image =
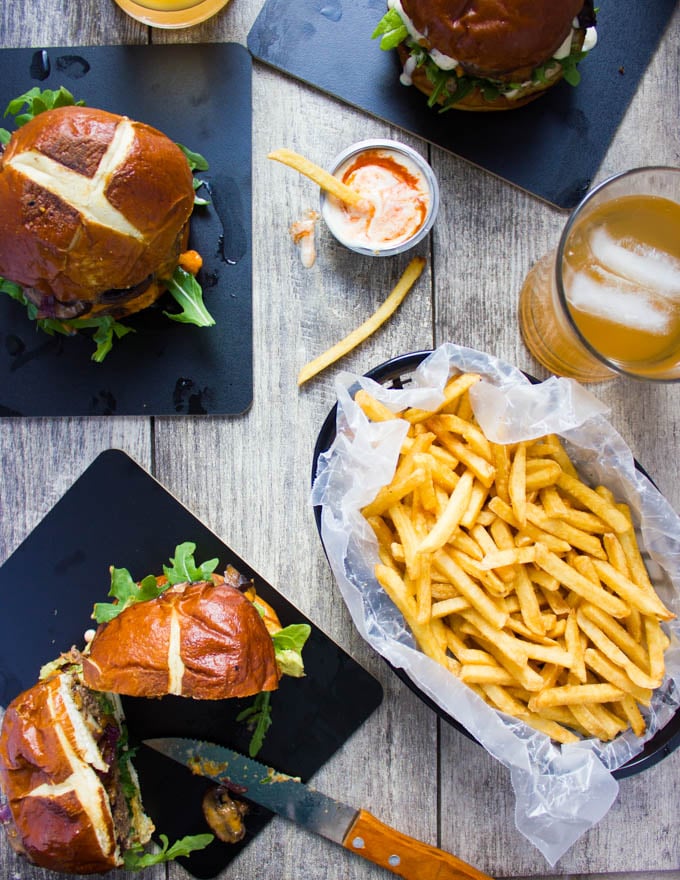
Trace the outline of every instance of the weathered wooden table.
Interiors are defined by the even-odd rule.
[[[369,136],[397,137],[429,155],[442,189],[442,208],[430,242],[419,250],[429,259],[426,274],[388,325],[343,361],[342,367],[360,373],[399,353],[429,348],[448,340],[491,352],[539,376],[545,375],[523,348],[516,319],[517,292],[531,263],[554,244],[566,217],[561,211],[463,161],[258,63],[253,70],[253,190],[254,402],[241,416],[4,418],[0,422],[0,560],[8,557],[98,454],[109,447],[124,449],[289,599],[380,680],[386,693],[382,705],[314,779],[317,786],[350,802],[365,805],[384,820],[421,839],[436,843],[498,877],[626,874],[628,878],[680,877],[679,751],[640,775],[622,781],[617,802],[601,823],[578,842],[553,869],[514,828],[514,796],[506,770],[427,708],[360,639],[334,585],[317,535],[309,499],[310,462],[317,432],[334,400],[332,368],[299,390],[295,380],[300,366],[370,315],[394,284],[407,261],[360,258],[338,247],[324,228],[319,229],[318,258],[312,270],[303,268],[286,229],[319,198],[311,183],[265,159],[271,149],[286,145],[325,164],[342,146]],[[16,47],[246,41],[262,0],[234,0],[213,20],[185,31],[153,31],[126,17],[111,0],[11,0],[0,8],[0,47]],[[678,136],[680,13],[677,9],[599,170],[598,179],[635,165],[680,163]],[[597,394],[611,409],[611,420],[676,510],[680,510],[677,456],[680,427],[680,387],[618,380],[597,387]],[[324,841],[276,819],[222,876],[234,878],[379,878],[383,873]],[[1,840],[0,873],[5,879],[48,876],[18,861]],[[149,869],[150,877],[183,877],[182,867]]]

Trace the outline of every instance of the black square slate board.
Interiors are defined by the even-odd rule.
[[[126,454],[113,448],[99,455],[0,569],[0,704],[5,707],[18,693],[36,683],[41,665],[73,645],[83,647],[83,634],[93,623],[90,617],[94,601],[106,601],[109,585],[109,565],[128,568],[135,579],[161,571],[177,544],[188,540],[197,544],[196,561],[219,557],[221,571],[229,564],[254,581],[258,594],[275,608],[283,624],[311,622]],[[308,780],[381,703],[381,684],[312,623],[312,632],[303,652],[307,674],[301,679],[284,678],[271,699],[273,721],[258,759],[282,771]],[[235,716],[253,700],[198,701],[168,696],[160,700],[123,699],[133,744],[146,738],[169,735],[198,737],[247,752],[250,734]],[[173,839],[208,831],[200,810],[201,797],[210,783],[143,746],[135,757],[146,808],[160,832]],[[253,805],[246,819],[247,835],[243,842],[231,846],[217,841],[181,862],[197,878],[214,878],[271,819],[271,813]]]
[[[579,67],[583,79],[576,89],[562,81],[534,103],[511,111],[486,113],[451,111],[441,114],[427,107],[425,97],[414,88],[399,84],[400,65],[395,52],[383,52],[371,35],[387,7],[386,0],[267,0],[248,36],[248,47],[254,57],[347,103],[449,151],[559,207],[571,209],[587,191],[675,7],[677,0],[602,0],[595,4],[598,8],[598,44]]]
[[[33,86],[55,89],[62,85],[87,104],[143,121],[165,132],[169,137],[205,155],[211,168],[199,175],[208,185],[201,190],[212,203],[193,212],[190,244],[201,252],[205,263],[200,273],[205,303],[217,322],[215,327],[203,328],[175,323],[161,314],[175,303],[167,296],[146,311],[123,321],[137,330],[118,340],[102,365],[90,360],[95,345],[87,336],[68,338],[38,333],[21,306],[5,295],[0,296],[0,416],[241,414],[252,404],[252,282],[251,59],[245,47],[235,44],[114,46],[0,50],[0,109]],[[44,76],[42,58],[46,52],[50,75]]]

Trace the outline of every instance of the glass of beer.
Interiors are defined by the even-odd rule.
[[[215,14],[227,4],[228,0],[114,0],[130,16],[147,25],[160,28],[180,28],[192,26],[201,23]]]
[[[586,382],[603,381],[622,374],[645,380],[680,381],[680,167],[642,167],[616,175],[591,190],[571,214],[556,249],[537,262],[530,271],[520,292],[519,317],[523,338],[532,355],[551,372]]]

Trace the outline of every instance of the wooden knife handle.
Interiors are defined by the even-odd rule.
[[[400,832],[381,822],[366,810],[360,810],[354,822],[345,837],[343,847],[384,868],[408,880],[492,880],[489,876],[481,872],[454,856],[433,846],[428,845]]]

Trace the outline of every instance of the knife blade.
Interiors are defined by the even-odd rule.
[[[169,737],[143,740],[145,745],[185,766],[193,773],[221,783],[229,782],[242,788],[244,797],[327,839],[407,880],[492,880],[489,876],[454,856],[396,830],[379,820],[365,809],[352,807],[306,785],[299,780],[223,746],[188,738]]]

